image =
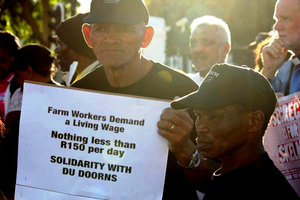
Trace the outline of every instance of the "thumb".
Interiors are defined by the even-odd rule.
[[[175,96],[173,100],[176,100],[180,98],[179,96]]]

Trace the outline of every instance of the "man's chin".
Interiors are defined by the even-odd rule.
[[[104,60],[99,62],[106,68],[121,68],[123,67],[128,63],[124,61],[126,60],[121,60],[121,61],[116,59],[114,60]]]

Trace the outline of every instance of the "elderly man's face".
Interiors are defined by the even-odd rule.
[[[191,34],[190,39],[190,52],[191,60],[197,72],[198,71],[208,71],[213,65],[217,63],[221,63],[225,62],[226,57],[227,56],[222,53],[223,52],[224,44],[221,40],[216,27],[203,25],[205,26],[200,26],[195,29]]]
[[[197,141],[197,145],[198,149],[203,157],[210,158],[222,158],[227,156],[238,150],[247,143],[248,139],[247,128],[245,121],[247,113],[243,114],[239,113],[237,109],[234,105],[230,105],[221,108],[208,110],[193,110],[197,116],[196,125],[196,129],[198,136]]]
[[[104,67],[120,67],[125,65],[129,63],[139,55],[138,53],[141,47],[145,32],[144,29],[143,23],[136,25],[129,25],[110,23],[96,23],[91,26],[90,40],[95,54],[99,62],[103,64]]]
[[[274,27],[278,32],[279,38],[284,42],[284,46],[288,49],[293,51],[294,53],[299,54],[300,52],[300,1],[298,0],[279,0],[276,5],[274,16],[276,23]]]

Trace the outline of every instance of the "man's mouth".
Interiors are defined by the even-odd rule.
[[[200,150],[207,148],[209,146],[209,142],[201,140],[200,141],[197,137],[196,141],[197,143],[197,148]]]
[[[106,49],[102,50],[102,52],[107,53],[115,53],[122,52],[122,50],[118,49]]]
[[[193,59],[197,60],[200,59],[204,59],[208,56],[202,55],[196,55],[198,56],[194,56]]]
[[[209,145],[207,143],[203,143],[199,142],[201,143],[197,143],[197,148],[200,150],[204,149]]]
[[[284,34],[278,34],[278,37],[281,38],[285,38],[287,36]]]

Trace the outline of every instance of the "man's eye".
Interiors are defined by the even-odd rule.
[[[215,122],[220,120],[220,117],[219,116],[211,115],[207,117],[209,118],[208,119],[211,121],[214,121]]]
[[[94,30],[97,32],[103,32],[107,29],[104,27],[98,27]]]
[[[214,115],[208,115],[209,120],[210,119],[213,119],[217,117]]]
[[[202,40],[201,43],[202,45],[209,46],[214,44],[214,40],[213,40],[205,39],[207,40]]]
[[[128,32],[132,30],[128,27],[123,26],[125,27],[120,27],[117,29],[121,32]]]

